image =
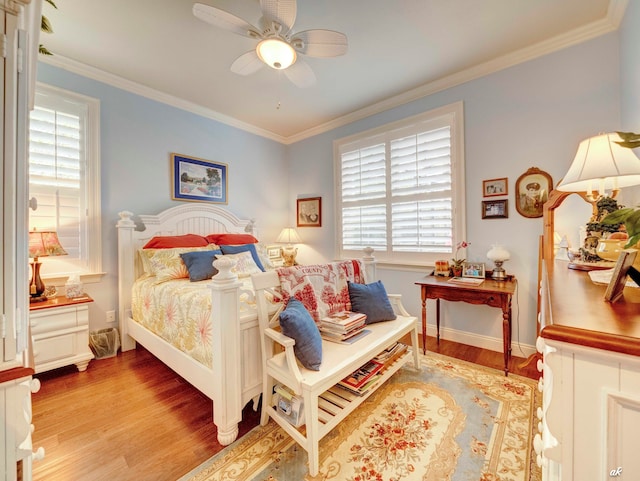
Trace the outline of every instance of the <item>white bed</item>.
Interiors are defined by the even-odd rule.
[[[212,368],[208,367],[185,354],[157,335],[143,327],[132,319],[132,288],[135,280],[144,273],[137,251],[155,236],[171,236],[187,234],[207,235],[214,233],[250,233],[259,238],[255,231],[253,220],[241,220],[223,208],[214,204],[194,203],[173,207],[155,215],[140,215],[135,219],[144,225],[144,230],[137,230],[133,213],[126,211],[119,213],[120,219],[118,223],[119,325],[123,351],[132,350],[139,343],[213,401],[213,421],[217,428],[217,440],[224,445],[232,443],[237,437],[244,406],[253,399],[255,408],[262,389],[262,361],[256,304],[242,302],[247,296],[241,289],[242,284],[231,270],[236,262],[224,257],[213,262],[219,272],[207,283],[211,293],[211,332]],[[367,279],[376,279],[373,249],[367,248],[362,259]]]
[[[214,402],[213,419],[218,431],[218,441],[225,446],[232,443],[237,437],[243,407],[252,399],[256,402],[261,392],[261,359],[257,315],[253,306],[240,305],[240,283],[230,271],[234,263],[223,258],[214,262],[220,272],[209,282],[213,308],[211,314],[212,336],[212,369],[178,350],[172,345],[134,321],[131,314],[132,288],[134,281],[144,272],[136,251],[154,236],[193,234],[205,235],[215,233],[253,233],[253,221],[240,219],[223,208],[216,205],[202,203],[175,206],[156,215],[139,215],[139,219],[144,226],[144,231],[137,231],[132,212],[120,212],[118,224],[119,324],[123,351],[134,349],[137,341]]]

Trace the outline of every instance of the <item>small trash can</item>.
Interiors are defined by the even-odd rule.
[[[120,344],[119,331],[115,328],[108,328],[95,331],[91,331],[89,334],[89,346],[94,354],[96,359],[102,359],[116,356]]]

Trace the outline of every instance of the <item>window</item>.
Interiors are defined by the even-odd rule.
[[[99,177],[99,101],[94,99],[49,86],[38,84],[36,89],[35,106],[30,114],[29,143],[29,197],[37,199],[37,209],[29,211],[29,230],[55,230],[62,246],[69,255],[43,258],[42,276],[46,278],[67,276],[71,273],[96,274],[101,272],[100,188]]]
[[[338,218],[338,249],[341,258],[361,256],[363,247],[373,247],[376,258],[382,262],[407,265],[433,263],[438,259],[450,257],[454,245],[464,238],[464,172],[462,103],[457,103],[436,110],[336,141],[333,146],[337,180],[336,199]]]

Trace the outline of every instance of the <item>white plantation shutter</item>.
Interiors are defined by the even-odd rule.
[[[69,255],[43,258],[43,277],[80,272],[100,272],[99,186],[98,174],[99,162],[97,151],[97,101],[39,84],[36,93],[35,106],[30,115],[29,142],[29,197],[36,197],[38,208],[29,212],[29,230],[55,230],[62,246]]]
[[[380,129],[336,142],[336,166],[340,181],[337,201],[340,233],[338,247],[342,258],[356,256],[367,246],[374,247],[376,257],[386,261],[404,263],[418,263],[447,257],[452,251],[457,238],[463,238],[464,221],[459,205],[464,197],[463,162],[457,138],[460,134],[459,115],[439,111],[435,114],[429,113]]]

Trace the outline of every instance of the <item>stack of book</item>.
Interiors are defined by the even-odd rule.
[[[374,360],[383,364],[386,366],[391,364],[408,350],[407,345],[397,341],[394,345],[383,351],[374,358]]]
[[[350,311],[342,311],[330,315],[322,319],[320,323],[319,328],[322,337],[327,340],[335,342],[341,342],[350,343],[358,339],[370,331],[364,330],[366,319],[366,315],[361,313],[357,313]]]
[[[361,396],[375,385],[381,377],[381,371],[384,366],[384,364],[375,360],[371,360],[361,367],[339,382],[338,385],[347,390],[357,395]]]

